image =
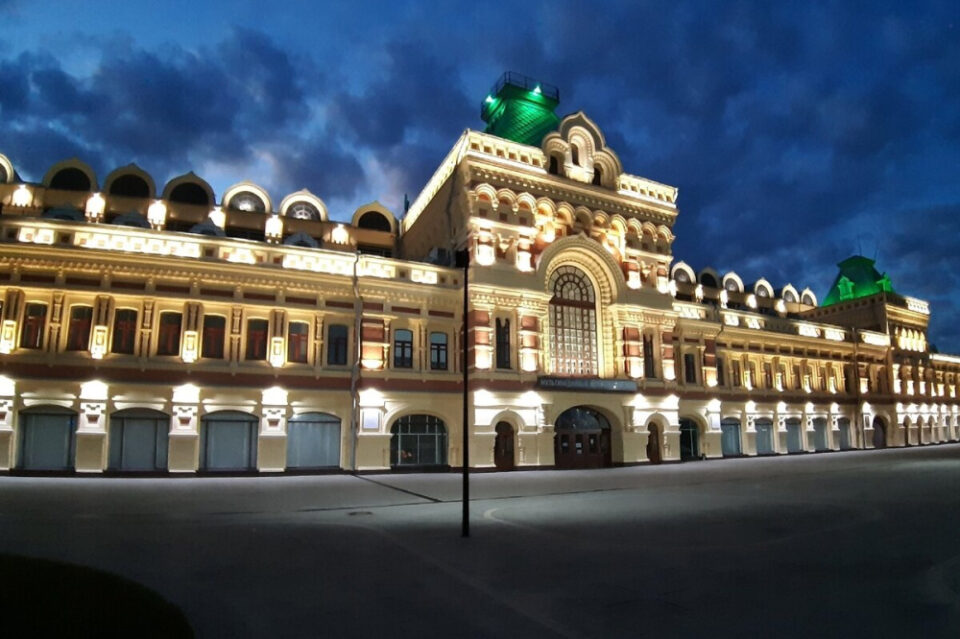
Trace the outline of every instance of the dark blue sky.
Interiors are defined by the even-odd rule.
[[[360,203],[376,199],[399,212],[405,192],[413,197],[464,128],[481,129],[479,103],[502,70],[516,70],[561,87],[560,114],[583,110],[598,123],[628,172],[680,187],[675,256],[693,265],[737,270],[747,282],[764,275],[777,287],[789,281],[824,296],[840,260],[862,247],[901,292],[933,303],[932,339],[943,351],[960,352],[960,107],[960,3],[955,2],[623,2],[425,3],[377,2],[97,2],[0,0],[0,147],[27,180],[39,180],[51,163],[76,155],[93,165],[101,179],[112,169],[134,160],[159,182],[192,168],[218,191],[244,178],[262,184],[276,200],[304,186],[324,198],[334,218],[346,219]]]

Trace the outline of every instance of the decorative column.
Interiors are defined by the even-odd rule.
[[[173,389],[172,404],[172,414],[169,441],[168,468],[170,472],[195,472],[199,464],[199,411],[200,389],[192,384],[186,384]]]
[[[262,391],[260,424],[258,442],[257,465],[260,472],[282,472],[286,469],[287,435],[286,426],[288,415],[288,392],[280,387],[276,386]]]
[[[4,376],[0,376],[0,470],[10,470],[15,464],[15,457],[13,445],[14,437],[16,386],[15,381]]]
[[[105,466],[106,456],[106,434],[107,404],[109,389],[108,385],[99,381],[92,381],[81,384],[80,396],[80,408],[76,436],[76,454],[75,467],[78,472],[102,472]]]

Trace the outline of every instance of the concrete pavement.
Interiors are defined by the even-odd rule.
[[[0,477],[0,551],[64,560],[114,572],[152,588],[182,609],[199,636],[392,636],[532,637],[747,636],[960,636],[960,445],[708,462],[585,471],[553,471],[475,474],[472,478],[473,538],[459,538],[459,474],[173,479],[60,478]]]

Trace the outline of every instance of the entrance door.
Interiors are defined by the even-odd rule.
[[[850,420],[846,418],[841,418],[838,420],[838,424],[840,439],[840,450],[847,450],[851,448],[850,427]]]
[[[230,411],[210,413],[201,419],[201,430],[200,471],[247,471],[256,470],[257,439],[257,420],[252,414]]]
[[[512,470],[514,467],[514,434],[512,426],[506,422],[499,422],[495,427],[496,434],[494,452],[494,459],[495,467],[499,470]]]
[[[661,437],[659,430],[654,423],[648,424],[648,439],[646,449],[647,458],[651,464],[659,464],[662,462]]]
[[[740,431],[740,422],[736,419],[728,418],[721,421],[721,443],[722,455],[725,457],[735,457],[742,455]]]
[[[564,412],[557,418],[555,426],[555,466],[560,469],[587,468],[596,468],[611,465],[610,422],[596,410],[586,407],[574,407]]]
[[[814,428],[814,447],[816,451],[825,451],[829,449],[827,436],[828,424],[826,419],[821,417],[822,418],[815,418],[813,422]]]
[[[802,432],[801,421],[798,419],[790,419],[786,421],[787,437],[787,448],[789,453],[798,453],[803,451],[802,440]],[[759,426],[758,428],[758,439],[759,437]],[[759,443],[758,445],[758,455],[759,453]]]
[[[19,418],[20,460],[18,467],[29,470],[65,471],[74,469],[76,413],[57,406],[46,406],[21,411]]]
[[[334,415],[323,413],[300,413],[288,421],[287,453],[286,468],[291,469],[306,469],[335,468],[340,466],[340,419]]]
[[[774,455],[773,440],[773,426],[772,421],[765,419],[755,421],[757,455]]]
[[[699,437],[699,433],[696,422],[690,419],[680,418],[680,450],[681,460],[683,461],[700,459]]]
[[[128,471],[162,471],[167,469],[168,436],[170,425],[170,416],[157,411],[141,409],[133,409],[116,412],[110,417],[109,440],[109,457],[108,466],[109,470]]]
[[[886,439],[885,426],[883,420],[879,417],[875,417],[873,421],[873,427],[874,431],[873,436],[873,443],[875,448],[886,448]]]

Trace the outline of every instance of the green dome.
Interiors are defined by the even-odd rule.
[[[885,273],[881,274],[874,266],[874,260],[861,256],[852,256],[837,264],[840,270],[821,306],[827,306],[851,300],[870,296],[882,292],[894,293],[890,279]]]

